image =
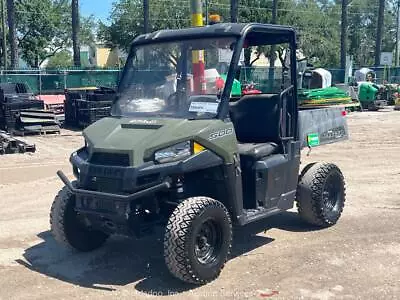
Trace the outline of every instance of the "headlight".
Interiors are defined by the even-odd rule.
[[[194,154],[200,153],[206,149],[203,146],[195,142],[186,141],[155,152],[155,161],[159,163],[164,163],[177,161],[182,160]]]

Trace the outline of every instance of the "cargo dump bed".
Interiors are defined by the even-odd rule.
[[[346,115],[346,111],[342,108],[331,107],[333,108],[325,108],[299,111],[299,135],[302,148],[309,147],[314,147],[337,142],[349,139],[349,136]]]

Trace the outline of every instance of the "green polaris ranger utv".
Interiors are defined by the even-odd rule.
[[[56,240],[65,246],[81,251],[90,251],[102,246],[110,235],[144,236],[160,226],[164,229],[164,254],[167,267],[174,276],[188,283],[203,284],[217,278],[229,257],[232,241],[232,227],[245,225],[292,208],[296,201],[300,216],[307,222],[322,227],[334,225],[341,215],[345,200],[344,178],[338,167],[330,163],[316,163],[308,165],[299,173],[301,149],[342,140],[348,138],[346,120],[342,109],[324,109],[299,111],[297,102],[296,39],[295,31],[290,27],[261,24],[218,24],[210,26],[177,30],[165,30],[137,37],[133,42],[118,88],[118,96],[113,106],[111,116],[100,120],[84,130],[85,145],[71,155],[70,160],[76,179],[72,182],[59,170],[57,174],[65,185],[53,202],[50,216],[51,230]],[[285,65],[275,69],[274,84],[265,84],[262,91],[233,96],[231,92],[233,82],[241,72],[243,48],[255,49],[266,45],[285,45]]]

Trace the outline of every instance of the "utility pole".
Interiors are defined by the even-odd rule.
[[[208,4],[208,0],[204,0],[205,12],[205,22],[207,26],[209,23],[209,13]]]
[[[11,58],[10,67],[13,71],[14,70],[18,67],[18,49],[16,32],[15,15],[15,0],[7,0],[7,15],[8,19],[9,37],[8,35],[9,41],[10,50]]]
[[[395,65],[397,68],[400,64],[400,56],[399,58],[400,52],[399,54],[400,50],[400,0],[398,0],[397,3],[397,14],[396,33],[396,42],[395,61]]]
[[[79,1],[77,0],[72,0],[72,34],[73,50],[73,54],[74,66],[77,67],[81,67],[80,45],[79,38],[80,25],[79,8]]]
[[[385,0],[379,0],[379,9],[378,14],[377,31],[376,37],[375,56],[375,66],[379,66],[380,64],[381,47],[382,43],[382,35],[384,23],[384,14],[385,4]]]
[[[273,0],[272,7],[272,24],[276,24],[277,20],[277,8],[278,0]]]
[[[192,53],[192,64],[193,74],[194,92],[200,94],[206,94],[206,84],[204,76],[205,74],[204,50],[193,50]],[[202,0],[191,0],[191,16],[192,14],[191,22],[193,27],[199,27],[203,26],[203,17],[202,4]]]
[[[346,69],[346,63],[347,43],[347,34],[348,20],[347,16],[348,0],[342,0],[341,11],[341,46],[340,59],[341,69],[344,70]],[[345,75],[346,71],[344,71]]]
[[[202,4],[202,0],[191,0],[191,25],[194,27],[199,27],[203,26],[203,15]]]
[[[143,4],[144,20],[144,33],[149,33],[149,0],[143,0]]]
[[[1,2],[1,14],[2,32],[2,44],[3,60],[4,70],[7,70],[7,64],[8,66],[7,59],[7,55],[6,34],[6,16],[5,5],[4,1],[6,0],[0,0]]]
[[[237,23],[238,21],[238,0],[231,0],[230,2],[230,6],[231,22],[233,23]]]
[[[270,65],[269,70],[269,89],[271,90],[273,89],[273,85],[275,78],[274,79],[275,65],[275,61],[276,49],[275,45],[271,45],[271,50],[269,58]],[[272,24],[276,24],[277,22],[277,8],[278,0],[273,0],[272,7],[272,18],[271,22]]]

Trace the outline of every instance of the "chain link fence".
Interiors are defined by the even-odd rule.
[[[121,74],[122,70],[118,69],[107,69],[85,70],[70,69],[66,70],[48,70],[31,69],[27,70],[14,70],[0,71],[0,83],[25,83],[32,92],[38,94],[56,94],[63,93],[65,89],[71,88],[94,87],[116,87]],[[268,81],[271,75],[269,67],[252,67],[243,69],[240,75],[240,82],[247,82],[255,81],[264,88],[271,85]],[[376,83],[381,84],[386,82],[393,83],[400,83],[400,67],[368,67],[376,72]],[[344,74],[344,70],[337,68],[327,68],[332,74],[332,84],[343,83]],[[272,73],[274,73],[274,79],[273,86],[281,84],[282,77],[281,68],[274,68]],[[354,71],[360,68],[353,68]]]
[[[269,79],[270,81],[271,70],[274,75],[274,79],[273,86],[281,84],[282,80],[282,70],[281,68],[257,67],[247,67],[241,69],[240,78],[240,82],[250,82],[252,81],[257,83],[261,86],[270,86]],[[393,83],[400,83],[400,67],[367,67],[375,72],[376,76],[376,84]],[[345,71],[344,69],[334,68],[330,68],[326,69],[332,74],[332,84],[343,83],[344,79]],[[362,67],[353,68],[353,75],[354,71],[359,69]]]
[[[376,75],[376,83],[378,84],[389,83],[400,83],[400,67],[365,67],[374,71]],[[336,84],[337,83],[342,83],[344,78],[345,71],[344,69],[334,68],[328,68],[328,71],[330,71],[332,75],[332,83]],[[361,69],[361,67],[353,67],[353,75],[355,70]]]
[[[112,88],[116,86],[122,70],[116,69],[86,70],[77,70],[73,69],[65,70],[45,70],[32,69],[28,70],[9,70],[0,72],[0,83],[25,83],[29,88],[31,92],[39,94],[54,94],[61,93],[68,88],[95,87],[103,86]]]

